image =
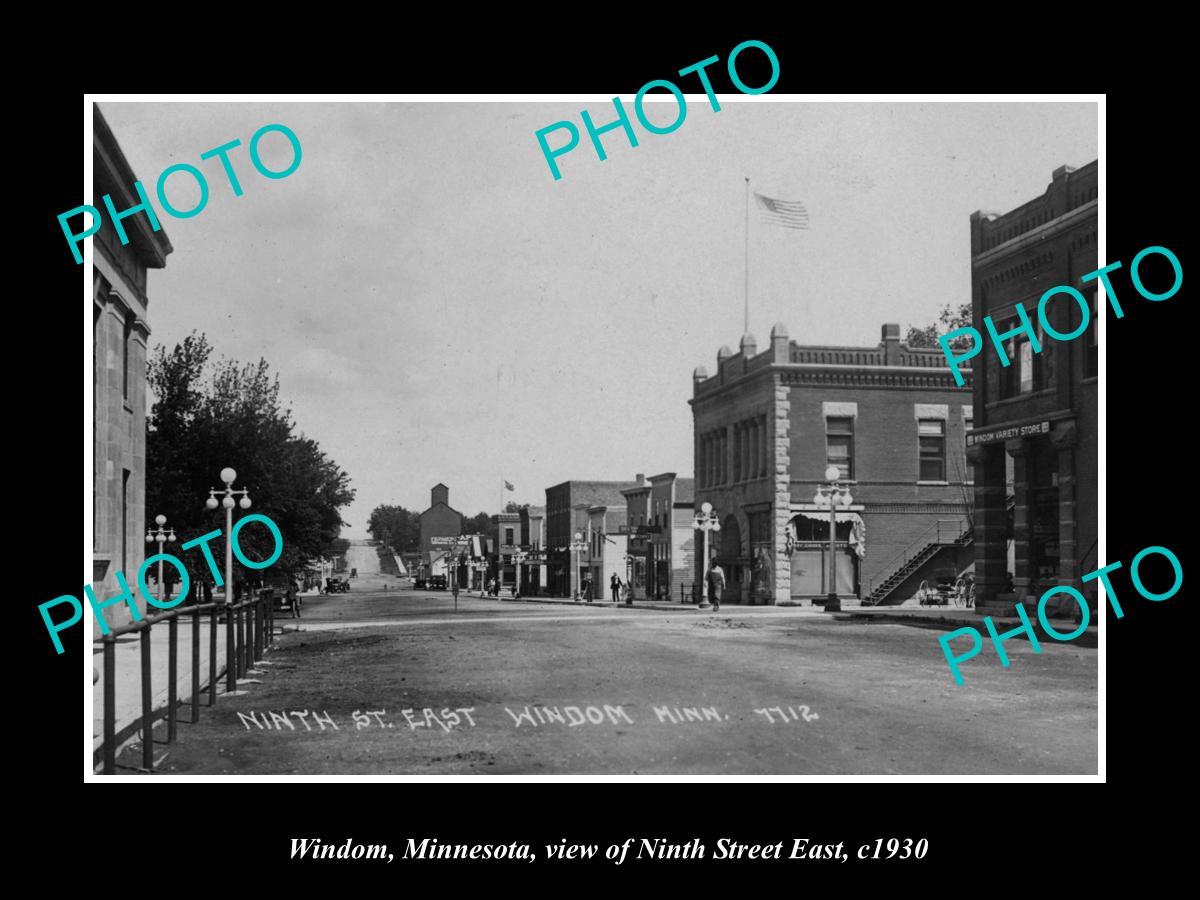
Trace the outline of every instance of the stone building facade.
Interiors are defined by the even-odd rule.
[[[150,332],[148,321],[148,269],[162,269],[173,249],[164,230],[154,231],[143,212],[122,221],[130,242],[122,246],[115,230],[106,224],[92,237],[93,259],[93,590],[99,600],[119,593],[115,572],[122,571],[135,592],[137,572],[145,558],[145,480],[147,407],[146,380],[147,345]],[[128,209],[140,202],[132,188],[137,179],[98,107],[94,109],[93,136],[94,206],[104,209],[102,197],[109,193],[117,210]],[[105,618],[112,627],[130,621],[129,609],[122,603],[105,609]],[[98,622],[93,616],[93,635],[99,636]]]
[[[836,542],[838,594],[851,600],[878,592],[914,542],[946,536],[946,545],[961,549],[970,536],[971,478],[964,454],[964,435],[972,420],[970,372],[964,369],[965,387],[956,388],[940,350],[908,347],[900,341],[898,324],[884,325],[881,343],[874,347],[803,346],[790,341],[784,325],[777,324],[761,354],[752,335],[743,336],[738,354],[722,347],[712,377],[703,366],[694,372],[693,397],[696,508],[711,502],[722,529],[710,538],[710,557],[719,560],[726,575],[725,602],[788,604],[813,602],[827,593],[829,523],[813,498],[829,464],[839,465],[856,503],[838,515]],[[694,579],[702,578],[703,554],[697,554]],[[963,564],[959,554],[947,564]]]
[[[1046,589],[1060,583],[1079,588],[1095,608],[1097,581],[1081,584],[1080,578],[1097,567],[1098,505],[1098,365],[1096,280],[1081,284],[1081,277],[1097,269],[1098,186],[1096,161],[1076,170],[1064,165],[1053,172],[1044,194],[1005,214],[972,213],[971,230],[973,325],[986,339],[981,353],[972,360],[976,377],[974,397],[975,427],[968,437],[968,452],[975,467],[977,607],[980,613],[1010,612],[1017,599],[1032,606]],[[1043,292],[1060,285],[1075,287],[1089,300],[1092,316],[1087,332],[1068,342],[1046,338],[1036,310]],[[983,316],[990,316],[1000,335],[1017,325],[1016,303],[1026,311],[1043,350],[1036,354],[1026,333],[1015,335],[1004,343],[1010,365],[1004,366],[984,327]],[[1069,334],[1080,324],[1082,313],[1069,298],[1061,296],[1045,307],[1052,330]]]

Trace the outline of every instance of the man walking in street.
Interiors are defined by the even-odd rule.
[[[725,585],[725,580],[723,572],[719,564],[714,563],[711,567],[707,575],[709,596],[714,612],[719,611],[722,590]]]

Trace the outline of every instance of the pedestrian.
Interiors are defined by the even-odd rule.
[[[610,585],[612,596],[612,601],[616,604],[620,602],[620,592],[623,583],[615,571],[610,578]]]
[[[585,575],[583,583],[584,587],[584,597],[587,603],[592,602],[592,580],[590,575]]]
[[[453,577],[451,581],[451,585],[453,597],[455,604],[457,604],[459,593],[459,585],[457,577]]]
[[[714,563],[710,569],[707,576],[710,601],[714,611],[719,611],[721,597],[721,593],[725,585],[724,573],[719,564]]]

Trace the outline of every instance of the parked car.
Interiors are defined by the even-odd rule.
[[[447,582],[447,577],[444,575],[433,575],[429,581],[429,589],[436,590],[446,590],[448,585]]]

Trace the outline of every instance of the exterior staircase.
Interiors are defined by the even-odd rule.
[[[964,568],[968,561],[964,552],[973,547],[973,534],[971,524],[965,519],[939,520],[921,535],[898,557],[888,566],[883,567],[889,573],[874,584],[863,599],[862,606],[879,606],[900,605],[915,593],[921,580],[929,579],[934,571],[944,568],[952,568],[957,572]]]

